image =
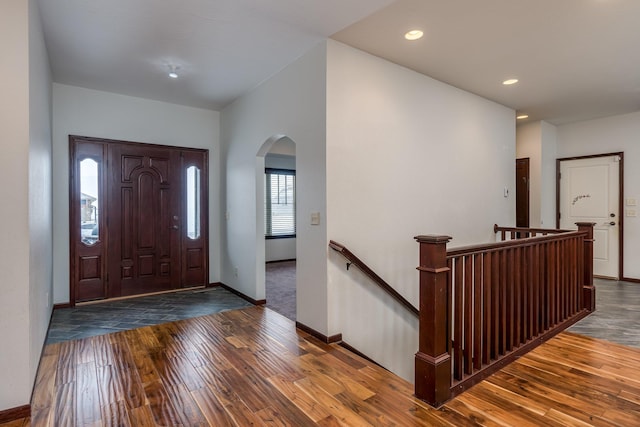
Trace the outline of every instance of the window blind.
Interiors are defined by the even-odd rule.
[[[265,235],[267,238],[290,237],[294,237],[296,232],[295,215],[295,170],[271,169],[267,168],[265,171]]]

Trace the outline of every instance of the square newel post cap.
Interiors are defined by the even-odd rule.
[[[420,235],[414,237],[415,240],[420,243],[443,244],[445,244],[449,242],[452,238],[452,237],[445,235]]]
[[[579,227],[581,226],[592,227],[596,225],[596,223],[594,222],[576,222],[575,225]]]

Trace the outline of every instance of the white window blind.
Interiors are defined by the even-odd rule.
[[[295,170],[271,169],[265,169],[265,235],[267,238],[290,237],[294,237],[296,232],[295,215]]]

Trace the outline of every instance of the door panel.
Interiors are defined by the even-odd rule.
[[[595,222],[594,231],[594,274],[598,276],[619,278],[619,244],[621,221],[619,209],[620,169],[620,156],[616,155],[570,160],[564,160],[560,162],[560,228],[567,229],[576,229],[575,222]]]
[[[73,254],[70,265],[71,271],[71,297],[75,296],[75,301],[84,301],[105,298],[107,285],[105,255],[106,243],[106,232],[103,212],[107,206],[105,191],[104,172],[106,161],[106,149],[103,143],[81,140],[70,142],[72,156],[71,161],[71,174],[70,187],[72,194],[70,198],[70,246]]]
[[[208,194],[207,171],[207,155],[193,152],[182,152],[182,171],[184,178],[184,191],[183,206],[184,218],[181,233],[183,251],[182,268],[183,283],[185,287],[204,285],[208,284],[208,245],[207,241],[208,231],[208,212],[206,200],[206,194]]]
[[[208,284],[208,246],[207,151],[201,150],[133,143],[94,138],[70,136],[71,170],[70,200],[71,282],[71,303],[132,295],[204,285]],[[88,159],[97,164],[98,175],[96,183],[84,189],[79,177],[82,161]]]
[[[119,213],[119,217],[110,223],[109,265],[110,276],[109,297],[132,295],[180,288],[180,244],[178,232],[171,227],[172,217],[181,215],[180,196],[179,151],[168,148],[164,148],[119,144],[110,147],[109,156],[111,164],[115,166],[118,173],[112,175],[109,203],[113,211]]]

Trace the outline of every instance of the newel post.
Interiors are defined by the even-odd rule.
[[[593,228],[596,223],[586,222],[579,222],[575,224],[578,226],[578,230],[587,232],[584,242],[584,277],[583,292],[584,308],[591,312],[595,311],[595,288],[593,285],[593,244],[594,240],[593,235]]]
[[[414,237],[420,245],[420,264],[418,268],[420,277],[419,349],[415,356],[415,396],[436,408],[451,398],[451,360],[449,352],[448,315],[447,305],[448,301],[447,264],[446,255],[447,251],[446,246],[452,237],[444,236],[427,235]]]

